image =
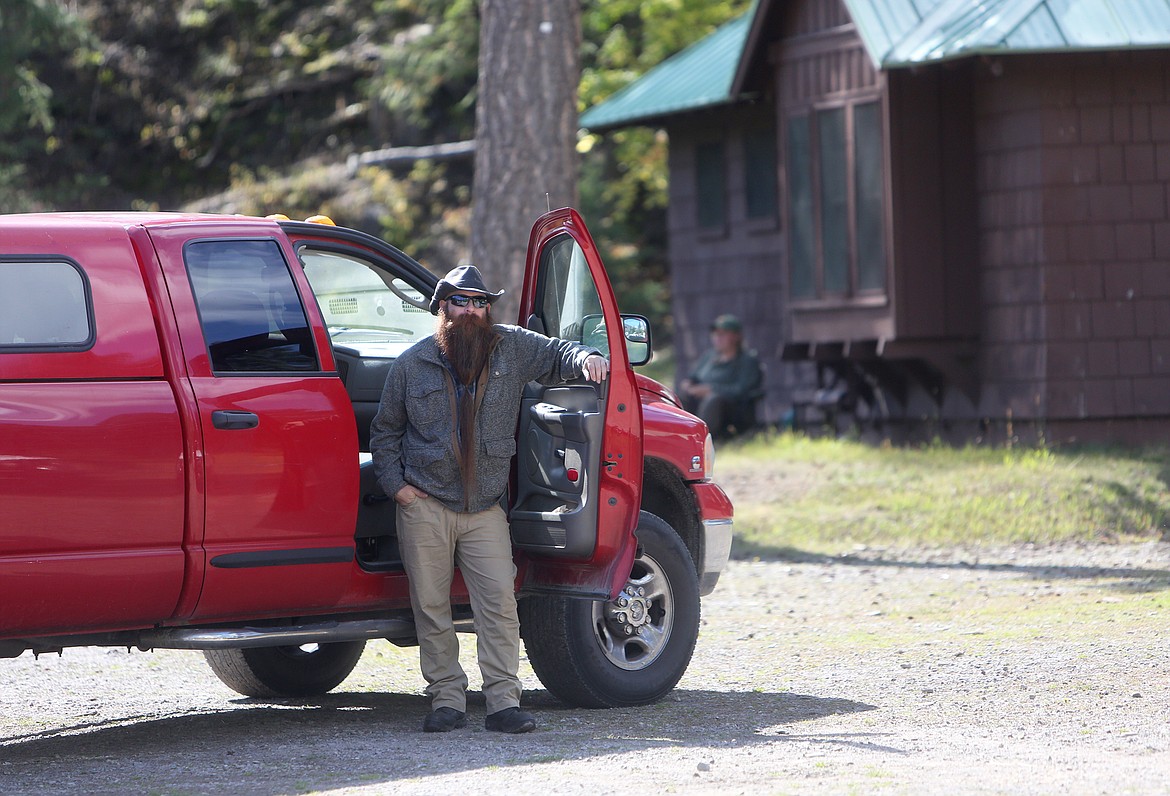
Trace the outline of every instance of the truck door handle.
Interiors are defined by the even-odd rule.
[[[246,411],[228,410],[217,410],[212,412],[212,423],[215,428],[226,430],[239,430],[255,428],[259,425],[259,417],[254,413]]]

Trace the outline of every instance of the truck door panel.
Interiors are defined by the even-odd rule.
[[[201,542],[206,567],[203,585],[192,619],[208,619],[329,608],[344,594],[354,560],[353,524],[356,513],[358,473],[351,460],[358,446],[347,392],[333,368],[332,351],[322,350],[314,332],[315,302],[301,299],[308,287],[273,228],[270,238],[257,233],[256,221],[232,234],[219,223],[206,238],[192,237],[190,223],[173,233],[166,227],[151,229],[176,314],[188,380],[197,402],[201,452],[204,527]]]
[[[641,413],[633,373],[625,347],[622,319],[601,259],[579,215],[569,208],[547,213],[532,227],[519,315],[531,329],[596,348],[610,361],[610,376],[600,387],[586,382],[548,386],[532,384],[526,393],[519,423],[516,492],[510,515],[514,543],[527,563],[522,588],[526,591],[599,598],[611,596],[625,582],[636,548],[632,533],[639,512],[642,463]]]
[[[46,631],[63,632],[137,623],[153,623],[170,617],[178,600],[184,565],[180,543],[183,525],[184,485],[181,432],[170,387],[165,381],[95,382],[0,383],[0,414],[5,426],[0,448],[0,626],[5,633]]]
[[[362,453],[360,457],[360,490],[361,500],[355,534],[358,560],[364,570],[381,572],[404,572],[396,531],[396,505],[392,499],[385,495],[378,483],[370,454]]]
[[[171,385],[166,381],[150,300],[125,234],[111,229],[59,230],[51,218],[6,228],[0,237],[0,433],[0,628],[6,633],[67,632],[165,620],[174,613],[183,579],[184,486],[185,466],[183,435]]]
[[[520,548],[557,557],[588,559],[596,546],[598,514],[597,491],[591,482],[599,470],[604,421],[598,394],[592,386],[580,385],[543,388],[535,384],[529,386],[522,401],[516,483],[516,496],[510,517],[513,541]]]
[[[357,429],[359,451],[369,453],[370,427],[378,409],[383,388],[390,368],[395,357],[363,355],[360,349],[335,345],[334,351],[339,373],[345,385],[354,411]]]

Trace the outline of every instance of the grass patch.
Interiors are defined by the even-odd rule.
[[[1130,541],[1166,538],[1170,514],[1170,449],[1069,448],[1065,449],[926,446],[918,448],[875,447],[845,439],[818,439],[789,433],[758,436],[719,447],[716,478],[725,485],[736,503],[736,557],[778,555],[794,549],[816,552],[836,552],[854,545],[899,546]]]

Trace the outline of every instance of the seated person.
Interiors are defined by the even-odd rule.
[[[755,351],[744,350],[742,324],[734,315],[724,314],[715,319],[711,327],[712,348],[701,357],[684,380],[680,383],[678,391],[686,409],[705,421],[714,438],[723,438],[746,431],[755,424],[755,403],[762,394],[762,372]]]

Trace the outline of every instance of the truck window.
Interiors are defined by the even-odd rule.
[[[548,334],[594,347],[607,357],[609,353],[600,299],[583,252],[577,242],[570,235],[564,235],[547,245],[543,253],[542,280],[539,290],[538,312]]]
[[[321,309],[333,344],[357,350],[361,355],[394,358],[415,342],[434,333],[435,321],[429,310],[429,298],[400,278],[376,268],[369,262],[348,254],[304,248],[299,253],[305,272]]]
[[[66,261],[0,261],[0,349],[27,350],[31,348],[50,350],[77,350],[87,348],[92,344],[92,314],[88,300],[88,286],[81,271],[74,263]]]
[[[309,324],[296,287],[278,244],[272,240],[211,240],[188,243],[183,251],[213,369],[217,373],[315,371],[319,366]]]

